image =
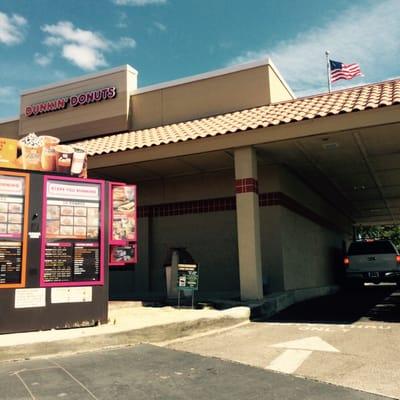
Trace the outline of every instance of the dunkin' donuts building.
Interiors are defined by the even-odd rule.
[[[150,298],[166,296],[165,268],[173,248],[185,248],[200,266],[199,297],[257,299],[268,293],[287,291],[292,301],[332,291],[341,275],[343,251],[356,224],[397,223],[400,215],[400,111],[400,80],[388,81],[296,99],[293,93],[270,60],[263,60],[142,88],[137,85],[138,72],[129,65],[23,92],[19,117],[0,121],[0,136],[18,139],[31,132],[60,138],[63,144],[77,144],[88,151],[88,176],[138,184],[138,263],[124,268],[110,267],[110,292],[112,298]]]

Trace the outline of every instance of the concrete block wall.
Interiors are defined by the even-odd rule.
[[[284,290],[301,289],[332,285],[336,283],[336,278],[337,274],[334,268],[341,268],[338,264],[338,255],[341,251],[343,237],[343,233],[333,231],[315,223],[306,218],[287,209],[281,209],[280,231],[282,242],[284,285]]]
[[[200,266],[199,279],[199,296],[204,297],[210,296],[217,297],[234,297],[239,295],[239,276],[237,246],[236,216],[234,211],[223,211],[214,213],[196,214],[153,218],[152,225],[152,237],[150,246],[152,250],[151,269],[151,287],[153,293],[164,294],[166,289],[164,266],[169,249],[173,247],[185,247]]]
[[[259,165],[259,180],[260,192],[280,192],[289,197],[292,201],[309,210],[318,218],[312,219],[304,213],[296,212],[282,205],[261,208],[261,227],[264,280],[268,280],[268,291],[291,290],[327,286],[336,284],[338,279],[343,241],[351,231],[351,221],[342,213],[326,200],[309,187],[294,174],[283,166],[275,166]]]

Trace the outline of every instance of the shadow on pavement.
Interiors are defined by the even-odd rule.
[[[400,290],[393,286],[381,286],[368,286],[358,289],[344,289],[333,295],[308,300],[294,305],[273,316],[262,321],[296,323],[324,323],[349,324],[360,321],[400,322]]]

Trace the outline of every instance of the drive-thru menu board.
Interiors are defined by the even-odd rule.
[[[41,278],[41,286],[76,286],[84,284],[103,284],[104,280],[103,265],[103,243],[104,239],[103,224],[103,182],[90,179],[83,181],[78,179],[46,176],[44,180],[43,213],[43,225],[45,229],[42,240]]]
[[[1,171],[0,174],[0,288],[10,288],[25,287],[25,281],[26,249],[27,237],[27,218],[29,199],[28,191],[29,185],[29,175],[24,173],[8,172]]]
[[[110,182],[110,202],[111,206],[110,223],[111,228],[109,241],[110,245],[110,266],[123,266],[127,264],[133,264],[137,262],[137,217],[136,213],[137,205],[136,186],[115,182]]]

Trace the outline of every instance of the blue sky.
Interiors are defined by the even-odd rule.
[[[63,0],[0,0],[0,118],[19,115],[19,91],[128,63],[139,71],[139,87],[184,77],[264,57],[271,58],[293,90],[299,96],[326,91],[325,49],[330,50],[332,59],[347,63],[358,62],[366,76],[336,83],[333,89],[400,77],[400,0],[338,0],[330,2],[323,0]]]

